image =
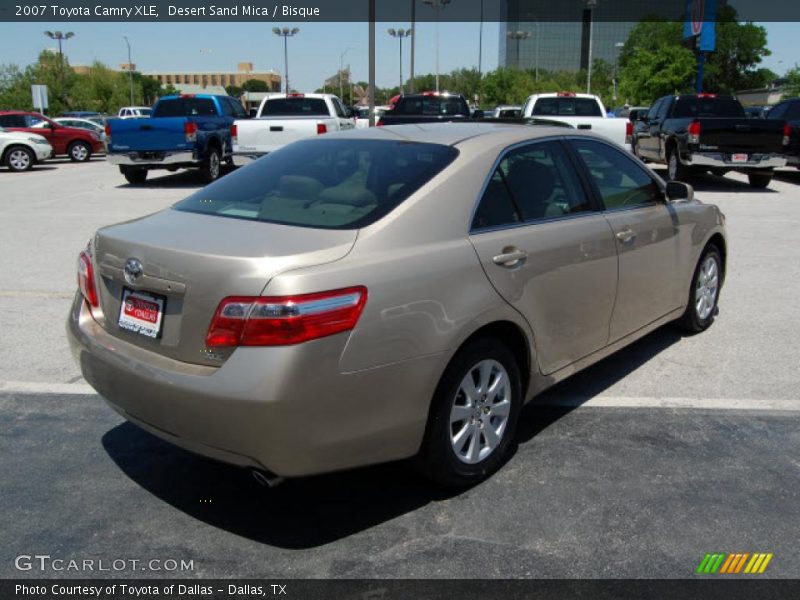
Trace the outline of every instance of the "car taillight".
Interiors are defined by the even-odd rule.
[[[376,126],[381,127],[379,126],[384,126],[384,123],[383,118],[379,118],[376,124]]]
[[[317,123],[317,128],[316,126],[317,133],[318,135],[327,133],[327,126],[323,123]]]
[[[632,141],[633,128],[633,124],[631,121],[627,121],[629,122],[626,122],[626,126],[625,143],[631,143]]]
[[[687,131],[688,135],[687,141],[691,144],[698,144],[700,140],[701,127],[701,123],[698,121],[694,121],[689,124]]]
[[[785,121],[783,129],[783,139],[782,143],[784,146],[789,144],[792,130],[791,125]]]
[[[192,143],[196,141],[197,137],[197,124],[194,122],[188,121],[184,123],[184,130],[185,138],[187,143]]]
[[[233,145],[238,145],[238,128],[236,124],[232,124],[234,125],[231,125],[230,130],[231,141]]]
[[[78,261],[78,285],[82,295],[89,303],[93,307],[99,307],[99,302],[95,285],[95,281],[91,258],[84,250],[79,254]]]
[[[358,286],[326,292],[280,297],[227,297],[221,301],[210,324],[205,343],[210,347],[268,346],[292,345],[350,330],[356,325],[367,299],[367,288]]]
[[[109,124],[105,124],[106,143],[111,144],[111,128]]]

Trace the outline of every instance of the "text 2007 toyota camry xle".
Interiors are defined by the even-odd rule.
[[[714,321],[727,258],[723,216],[717,208],[694,200],[691,188],[678,182],[666,185],[635,158],[601,138],[568,129],[486,123],[375,128],[325,136],[289,145],[154,215],[99,230],[78,260],[79,289],[68,323],[71,344],[86,380],[124,417],[183,448],[274,476],[300,476],[415,456],[418,466],[433,479],[453,486],[474,483],[498,468],[509,453],[520,408],[534,394],[674,319],[691,331],[702,331]]]

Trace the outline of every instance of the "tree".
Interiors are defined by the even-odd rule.
[[[242,91],[253,92],[270,92],[269,88],[266,82],[260,80],[254,79],[250,79],[245,81],[241,87]]]
[[[484,76],[482,97],[486,105],[513,104],[520,104],[531,94],[535,87],[533,77],[530,72],[516,69],[501,68],[489,73]]]
[[[241,87],[233,85],[229,85],[225,87],[225,89],[229,96],[235,97],[237,98],[241,96],[244,91]]]
[[[665,45],[655,52],[647,49],[640,50],[628,60],[620,72],[619,97],[629,104],[649,104],[662,95],[690,92],[696,68],[695,57],[691,51],[683,47]]]
[[[785,77],[787,81],[785,85],[786,89],[785,97],[791,97],[800,96],[800,65],[796,64],[793,68],[786,73]]]

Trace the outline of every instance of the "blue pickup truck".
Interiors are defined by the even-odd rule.
[[[222,161],[231,161],[232,151],[230,129],[235,120],[247,118],[247,113],[237,100],[228,96],[192,94],[176,96],[165,96],[156,103],[150,117],[145,119],[111,119],[106,126],[107,144],[107,161],[118,166],[121,173],[131,185],[145,182],[149,170],[163,169],[174,171],[180,168],[198,168],[206,184],[219,178]]]

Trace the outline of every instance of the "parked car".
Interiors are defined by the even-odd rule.
[[[448,485],[472,485],[497,470],[509,456],[521,406],[539,392],[675,319],[688,331],[702,331],[713,323],[726,266],[725,218],[715,206],[694,201],[691,187],[678,181],[667,184],[626,151],[603,137],[565,128],[446,123],[360,129],[306,139],[284,147],[153,215],[98,230],[79,257],[79,290],[68,318],[69,343],[85,378],[116,411],[153,434],[192,451],[256,470],[262,479],[307,475],[410,457],[430,478]]]
[[[123,119],[130,119],[149,118],[153,112],[153,108],[147,107],[138,107],[133,106],[129,107],[121,107],[116,117]]]
[[[380,126],[416,123],[422,123],[472,120],[470,109],[463,95],[449,92],[440,92],[426,91],[421,93],[407,94],[399,97],[391,110],[385,112],[376,125]]]
[[[354,107],[354,115],[356,128],[365,128],[369,127],[369,107]],[[385,113],[390,108],[387,106],[376,106],[374,110],[375,120],[376,124]]]
[[[668,166],[669,180],[689,181],[694,174],[709,171],[720,176],[732,170],[746,173],[752,187],[766,188],[773,177],[773,169],[787,164],[783,154],[788,138],[788,125],[780,119],[748,119],[740,103],[733,96],[704,93],[665,96],[655,101],[645,118],[637,122],[632,146],[634,153],[641,158]]]
[[[517,119],[521,117],[521,106],[500,105],[500,106],[495,107],[491,114],[486,116],[491,116],[492,118],[505,119]]]
[[[609,118],[606,110],[599,96],[569,92],[559,92],[555,93],[536,94],[528,97],[521,108],[522,118],[537,117],[560,120],[574,126],[580,130],[589,130],[604,136],[621,146],[626,147],[630,142],[633,126],[629,121]]]
[[[19,131],[41,135],[51,144],[55,156],[67,155],[73,162],[84,162],[89,161],[92,155],[104,151],[104,145],[99,135],[85,129],[64,126],[38,113],[25,111],[0,111],[0,126],[12,131]]]
[[[274,93],[266,96],[262,101],[255,119],[236,120],[232,131],[233,143],[233,163],[237,166],[243,166],[294,141],[327,133],[356,128],[355,121],[337,96],[330,94]]]
[[[52,121],[64,126],[82,129],[93,132],[99,136],[102,142],[106,141],[105,127],[96,122],[85,118],[67,117],[59,117],[57,118],[53,118]],[[36,124],[34,128],[42,128],[47,126],[47,122],[43,121]]]
[[[74,118],[85,119],[98,118],[102,117],[101,113],[94,111],[69,111],[61,114],[60,116],[63,118]]]
[[[744,108],[745,115],[749,118],[753,118],[764,119],[767,111],[767,107],[761,106],[749,106]]]
[[[792,98],[784,101],[771,108],[766,114],[765,118],[773,120],[784,120],[787,124],[787,130],[784,134],[789,138],[785,140],[783,150],[788,165],[794,166],[800,169],[800,98]]]
[[[53,149],[49,142],[41,135],[8,130],[0,126],[0,164],[7,166],[10,171],[20,172],[29,170],[36,164],[53,156]]]
[[[232,97],[200,94],[185,95],[162,97],[156,104],[150,117],[142,119],[111,119],[106,126],[108,161],[112,164],[119,166],[120,171],[130,184],[139,184],[145,181],[150,170],[164,169],[175,171],[180,168],[198,168],[204,182],[214,181],[221,175],[221,161],[230,161],[232,149],[230,128],[236,118],[246,117],[246,112],[239,102]]]

